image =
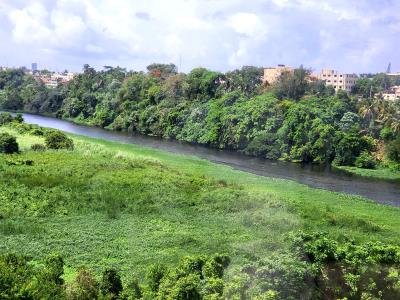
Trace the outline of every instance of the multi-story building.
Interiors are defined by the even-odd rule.
[[[31,69],[32,73],[34,73],[38,70],[37,63],[32,63],[31,65]]]
[[[272,67],[264,68],[264,70],[263,83],[274,84],[284,72],[292,73],[294,72],[294,68],[280,64],[276,67]]]
[[[382,97],[386,100],[390,101],[394,101],[398,99],[400,99],[400,86],[394,86],[390,88],[388,92],[384,93],[382,93]]]
[[[327,86],[332,86],[335,90],[336,92],[340,90],[343,90],[347,92],[350,92],[355,85],[358,77],[356,74],[350,74],[340,73],[334,70],[327,69],[323,69],[320,73],[316,75],[319,80],[324,80]]]

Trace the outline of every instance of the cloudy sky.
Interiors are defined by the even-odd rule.
[[[30,66],[30,62],[37,62],[40,68],[80,71],[85,62],[100,69],[103,65],[121,66],[139,71],[152,62],[175,63],[183,72],[198,66],[224,71],[245,65],[270,66],[280,63],[295,66],[302,64],[315,70],[325,67],[329,67],[348,72],[384,72],[391,61],[393,71],[400,71],[400,0],[394,0],[145,0],[0,0],[0,66]]]

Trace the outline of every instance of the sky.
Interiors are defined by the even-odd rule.
[[[392,71],[400,71],[400,0],[162,0],[0,0],[0,66],[30,66],[32,62],[37,62],[40,69],[80,71],[85,62],[100,70],[104,65],[125,67],[129,70],[143,70],[152,62],[177,64],[179,71],[187,72],[199,66],[219,71],[227,71],[246,65],[265,67],[281,64],[297,67],[301,65],[316,71],[322,68],[330,68],[345,72],[365,73],[386,71],[388,63],[392,62]]]

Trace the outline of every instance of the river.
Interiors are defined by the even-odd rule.
[[[307,165],[268,160],[246,156],[239,153],[230,151],[213,149],[202,146],[188,144],[173,140],[168,140],[135,134],[110,131],[99,128],[78,125],[71,122],[54,118],[28,114],[23,114],[24,120],[28,123],[56,129],[75,134],[112,141],[127,143],[136,144],[171,152],[176,153],[192,155],[217,163],[227,165],[239,170],[263,176],[281,178],[293,180],[311,187],[346,193],[351,194],[360,195],[380,203],[396,206],[400,206],[400,182],[393,182],[389,181],[365,178],[360,176],[352,175],[345,172],[328,167],[324,167],[317,165]]]

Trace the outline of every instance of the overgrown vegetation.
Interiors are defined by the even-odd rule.
[[[259,177],[212,164],[201,160],[134,146],[73,136],[75,148],[71,150],[42,148],[38,151],[30,150],[34,144],[43,145],[47,133],[55,131],[11,120],[0,131],[15,136],[20,148],[20,154],[0,154],[0,252],[4,254],[0,260],[2,298],[18,295],[27,298],[45,298],[90,299],[98,297],[126,299],[284,299],[346,297],[353,300],[362,297],[397,297],[399,293],[399,209],[369,202],[358,197],[311,189],[293,182]],[[60,253],[50,259],[46,258],[52,252]],[[323,235],[312,233],[324,229]]]

